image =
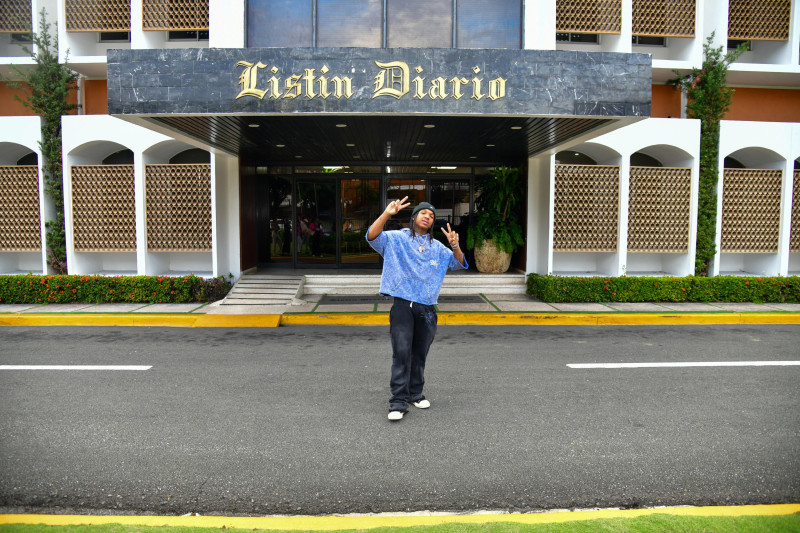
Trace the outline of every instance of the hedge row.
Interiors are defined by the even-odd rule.
[[[800,277],[735,277],[729,276],[699,277],[567,277],[529,274],[527,281],[527,293],[545,302],[759,302],[777,302],[800,303]]]
[[[67,275],[16,275],[12,276],[0,276],[0,304],[63,303],[181,303],[214,301],[224,298],[231,288],[230,282],[222,277],[206,279],[192,275],[178,277],[156,276],[89,276]]]

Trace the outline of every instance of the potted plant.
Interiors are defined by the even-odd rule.
[[[478,271],[486,273],[502,273],[508,270],[513,252],[524,244],[519,208],[524,191],[521,181],[519,168],[503,166],[496,168],[488,175],[481,178],[477,185],[476,210],[467,235],[467,249],[475,249],[475,261]]]

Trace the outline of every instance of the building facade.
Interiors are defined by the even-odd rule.
[[[65,213],[69,272],[74,274],[235,275],[261,268],[378,268],[380,259],[364,242],[365,229],[391,199],[404,197],[437,205],[437,223],[468,231],[477,181],[499,165],[522,167],[525,178],[525,247],[515,255],[514,266],[526,272],[567,275],[688,275],[694,272],[700,139],[700,121],[685,118],[685,96],[667,82],[702,65],[704,42],[712,35],[716,47],[748,42],[750,49],[729,70],[728,85],[736,89],[731,109],[721,126],[716,254],[711,275],[794,275],[800,273],[800,21],[796,3],[789,0],[181,0],[9,0],[0,6],[0,73],[8,80],[11,65],[29,65],[24,26],[38,28],[42,11],[58,32],[60,58],[80,75],[74,96],[80,110],[62,120]],[[48,273],[44,223],[53,216],[53,204],[45,195],[41,168],[40,119],[13,99],[14,90],[4,81],[0,85],[0,273]],[[391,224],[404,226],[408,217],[400,216]]]

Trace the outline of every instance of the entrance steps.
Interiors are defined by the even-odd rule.
[[[278,275],[244,274],[237,282],[220,305],[224,306],[229,305],[290,305],[301,290],[303,275]]]
[[[440,294],[445,295],[513,294],[526,294],[526,275],[521,273],[508,273],[500,275],[468,273],[461,274],[449,273],[445,277]],[[313,294],[317,295],[326,294],[378,294],[380,286],[380,274],[350,275],[341,273],[332,275],[306,275],[303,287],[303,294]]]
[[[290,305],[305,294],[314,295],[374,295],[379,293],[381,274],[347,274],[340,271],[329,274],[245,274],[240,278],[220,305],[224,306],[237,305],[263,306],[268,305]],[[526,277],[523,273],[489,274],[479,274],[471,273],[450,273],[445,277],[440,295],[521,294],[526,294]]]

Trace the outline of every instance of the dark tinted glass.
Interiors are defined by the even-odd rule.
[[[365,47],[380,48],[382,44],[382,16],[383,4],[382,0],[318,0],[317,9],[317,47]]]
[[[312,37],[312,0],[249,0],[247,4],[247,47],[309,47],[313,46]]]
[[[425,48],[452,48],[453,8],[452,0],[387,0],[387,46],[391,48],[396,47]]]
[[[456,47],[461,48],[502,48],[517,49],[521,48],[521,0],[493,0],[489,2],[482,0],[457,0],[457,26]]]

